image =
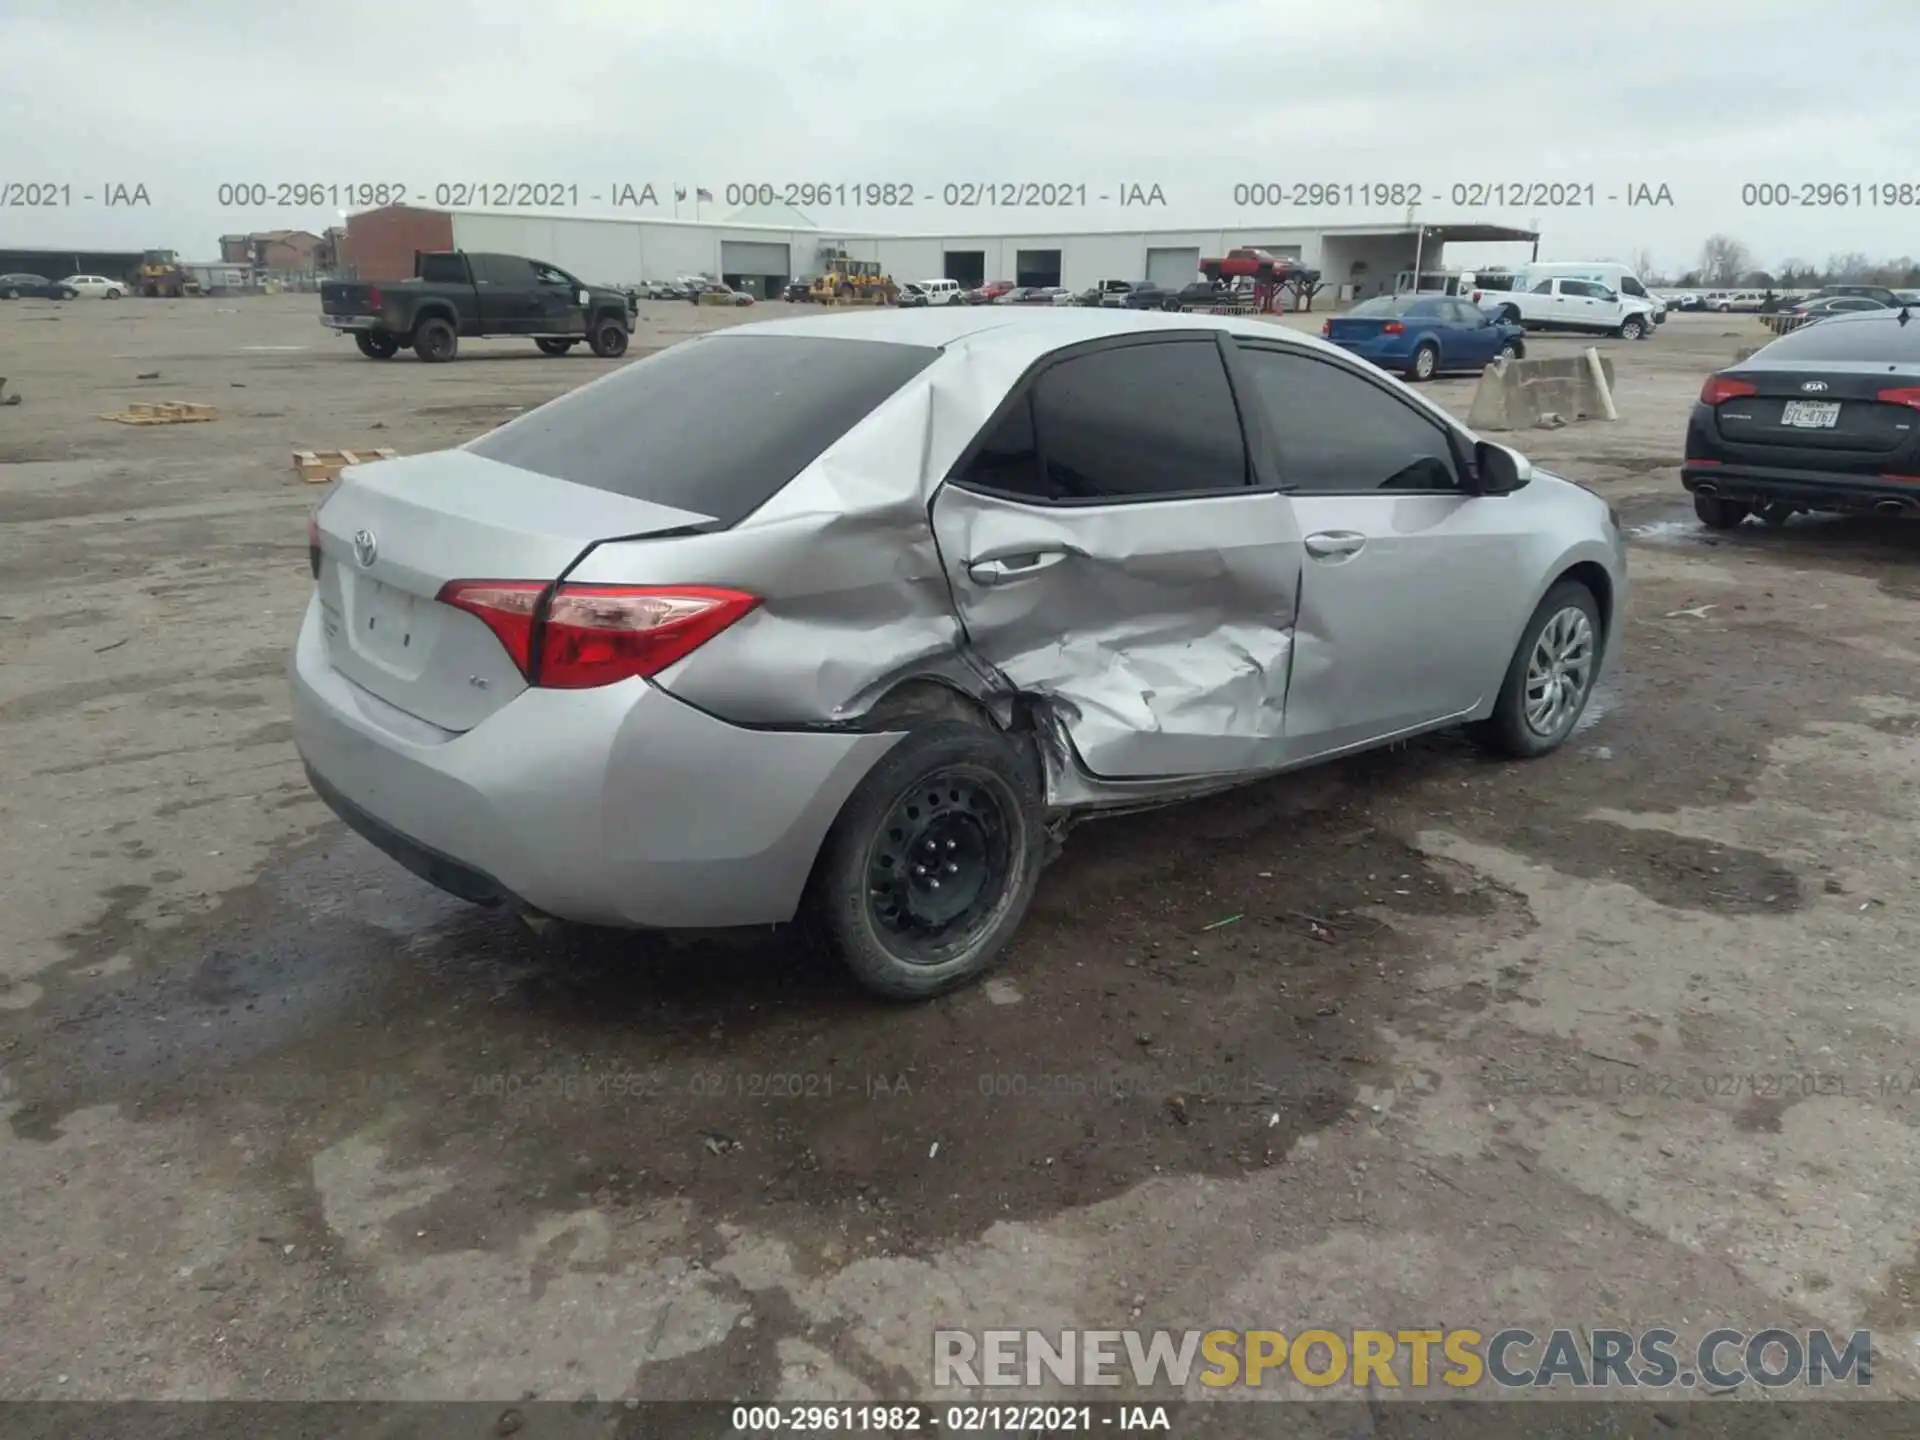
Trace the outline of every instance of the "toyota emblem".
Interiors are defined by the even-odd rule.
[[[362,528],[356,531],[352,538],[354,553],[359,565],[364,568],[369,567],[374,563],[378,553],[376,536],[370,530]]]
[[[1805,392],[1824,392],[1829,388],[1827,382],[1816,380],[1810,380],[1802,383],[1800,388]]]

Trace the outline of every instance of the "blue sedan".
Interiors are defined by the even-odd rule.
[[[1522,326],[1500,320],[1465,300],[1446,296],[1410,295],[1381,296],[1363,302],[1345,314],[1326,321],[1322,328],[1322,337],[1352,353],[1413,380],[1426,380],[1445,371],[1477,370],[1501,356],[1520,359],[1525,352]]]

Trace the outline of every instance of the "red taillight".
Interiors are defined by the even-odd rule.
[[[1324,321],[1320,333],[1324,337],[1330,337],[1331,331],[1331,320]]]
[[[322,562],[321,528],[318,519],[318,506],[309,515],[307,521],[307,532],[310,566],[314,580],[319,580]]]
[[[1876,398],[1882,403],[1898,405],[1920,409],[1920,388],[1909,387],[1880,390]]]
[[[368,293],[368,305],[377,311],[383,304],[383,295],[377,286],[370,286]]]
[[[1470,297],[1471,302],[1477,305],[1481,302],[1483,292],[1477,290],[1473,290]]]
[[[534,663],[534,618],[546,586],[536,581],[455,581],[443,587],[437,599],[475,615],[491,628],[530,683],[546,688],[592,688],[634,677],[648,678],[671,666],[755,608],[760,598],[742,591],[706,586],[563,585],[554,594],[539,633],[537,674]]]
[[[1405,326],[1400,322],[1396,321],[1388,321],[1383,325],[1382,330],[1384,334],[1399,334],[1404,333]]]
[[[1709,376],[1703,386],[1699,397],[1700,403],[1714,407],[1726,400],[1757,395],[1757,388],[1749,382],[1720,376]]]

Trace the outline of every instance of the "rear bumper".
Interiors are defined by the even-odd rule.
[[[446,891],[479,903],[524,906],[568,920],[626,927],[696,928],[775,923],[793,918],[824,836],[850,792],[900,736],[752,730],[726,724],[639,680],[588,691],[527,690],[464,734],[442,731],[395,710],[336,671],[327,656],[315,606],[310,605],[289,667],[294,736],[316,791],[350,826],[396,860]]]
[[[1920,511],[1920,480],[1891,480],[1854,474],[1736,465],[1703,466],[1683,460],[1680,480],[1689,493],[1714,495],[1738,502],[1757,504],[1787,503],[1836,512],[1870,512],[1898,505],[1901,509]]]
[[[1328,342],[1347,352],[1384,368],[1402,369],[1410,364],[1413,345],[1402,343],[1389,344],[1347,341],[1335,336],[1328,336]]]

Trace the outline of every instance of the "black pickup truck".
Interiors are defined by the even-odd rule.
[[[545,355],[560,356],[584,339],[594,355],[613,359],[625,354],[631,329],[630,297],[616,289],[589,286],[551,264],[518,256],[456,252],[419,252],[413,279],[396,282],[325,282],[321,288],[322,325],[353,336],[362,354],[374,359],[390,359],[403,347],[411,347],[423,362],[448,362],[456,357],[459,337],[528,336]]]

